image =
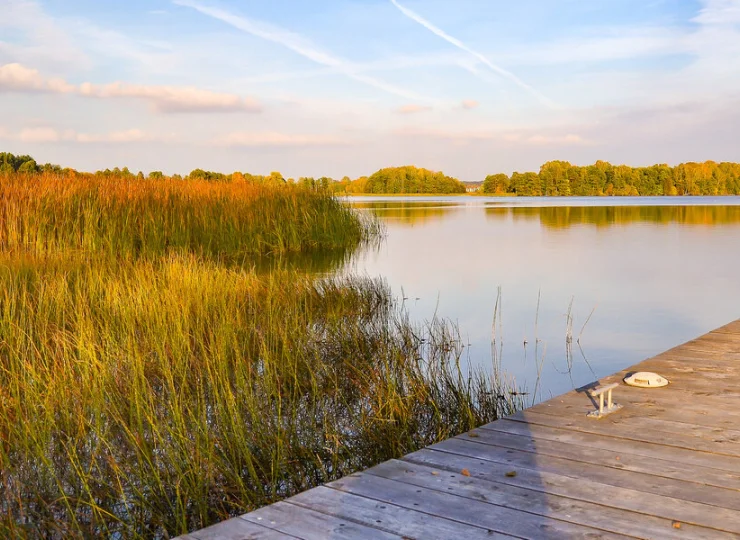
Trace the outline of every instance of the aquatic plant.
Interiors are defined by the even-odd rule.
[[[216,183],[201,180],[123,181],[85,177],[68,179],[43,175],[6,177],[0,187],[0,537],[170,537],[236,515],[491,421],[514,406],[495,378],[461,367],[463,347],[453,324],[441,319],[415,325],[382,281],[353,277],[327,277],[286,270],[281,262],[266,272],[255,261],[269,253],[310,255],[335,250],[347,253],[380,233],[377,222],[359,215],[327,194],[293,186]]]

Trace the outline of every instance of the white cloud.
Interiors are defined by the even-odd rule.
[[[25,92],[23,91],[29,91],[67,93],[74,91],[74,87],[63,80],[58,78],[46,79],[40,75],[37,70],[28,68],[18,63],[13,63],[0,66],[0,90]]]
[[[137,37],[107,28],[102,28],[84,19],[74,19],[66,23],[78,41],[89,45],[91,52],[101,64],[109,64],[113,58],[128,61],[133,69],[140,71],[144,68],[144,73],[152,73],[159,74],[167,72],[175,65],[182,64],[182,58],[174,53],[172,46],[168,43],[154,39]]]
[[[275,132],[234,132],[218,138],[214,142],[215,145],[222,146],[263,147],[303,147],[326,146],[340,146],[352,144],[348,140],[329,135],[309,134],[291,134]]]
[[[300,35],[264,22],[236,15],[221,9],[206,6],[191,0],[173,0],[174,4],[191,8],[205,15],[223,22],[246,33],[280,45],[320,65],[331,68],[354,80],[391,94],[415,101],[432,102],[438,101],[422,96],[414,92],[388,83],[360,72],[354,68],[353,64],[319,48],[314,44]]]
[[[464,51],[486,66],[494,72],[502,77],[511,81],[521,88],[528,92],[541,102],[549,106],[554,106],[553,102],[511,72],[498,65],[495,64],[482,54],[472,49],[458,39],[448,34],[415,12],[403,6],[396,0],[390,0],[393,5],[407,17],[421,25],[433,33],[459,49]]]
[[[103,133],[83,133],[70,129],[62,130],[47,126],[23,128],[14,133],[4,128],[0,128],[0,139],[19,141],[25,143],[61,143],[59,142],[88,144],[95,143],[128,143],[151,142],[173,142],[177,139],[172,136],[149,134],[139,129],[133,129]]]
[[[262,110],[261,105],[254,98],[244,98],[235,94],[223,93],[188,87],[182,87],[147,85],[135,85],[119,82],[103,85],[84,83],[78,86],[74,86],[59,78],[46,79],[36,70],[15,63],[0,66],[0,91],[66,93],[73,93],[83,97],[106,98],[127,98],[144,100],[151,104],[156,111],[166,113],[191,112],[231,112],[235,111],[258,112]]]
[[[16,138],[22,142],[33,143],[40,143],[57,142],[61,140],[62,136],[56,129],[48,127],[36,127],[34,128],[26,128],[21,130],[18,134]]]
[[[37,70],[26,68],[18,63],[6,64],[0,67],[0,89],[9,90],[17,90],[21,91],[28,90],[45,90],[45,81],[40,75]]]
[[[119,131],[103,134],[91,134],[79,133],[74,135],[74,140],[83,143],[126,143],[160,141],[165,140],[160,137],[155,137],[147,134],[141,130],[137,129],[129,129],[131,130]]]
[[[466,99],[461,102],[461,105],[463,109],[465,109],[470,110],[478,107],[479,106],[479,102],[475,100],[470,99]]]
[[[61,69],[89,67],[90,59],[71,39],[67,28],[54,18],[48,15],[35,0],[0,0],[0,36],[3,28],[8,28],[24,37],[21,44],[0,41],[0,63],[9,61],[39,65],[56,72]]]
[[[83,83],[79,88],[80,95],[101,98],[126,98],[141,99],[149,102],[157,111],[166,113],[187,112],[220,112],[237,111],[258,112],[262,110],[260,105],[254,98],[243,98],[235,94],[221,93],[189,87],[155,86],[135,85],[118,82],[105,85],[95,85],[88,83]]]
[[[513,50],[502,58],[509,64],[520,66],[544,66],[581,63],[600,63],[608,61],[665,55],[672,55],[686,52],[685,31],[675,28],[648,26],[646,27],[625,27],[599,28],[594,30],[595,35],[573,37],[548,43],[546,47],[539,45]]]
[[[704,0],[704,5],[693,21],[700,24],[711,25],[730,25],[740,23],[740,0]]]

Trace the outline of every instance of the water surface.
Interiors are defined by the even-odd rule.
[[[740,317],[740,197],[570,198],[501,198],[467,197],[354,197],[350,204],[379,216],[387,226],[387,237],[380,247],[367,249],[352,260],[351,270],[385,278],[416,318],[447,317],[459,324],[470,363],[491,369],[494,307],[499,298],[502,309],[497,326],[497,345],[503,343],[502,366],[535,401],[556,395],[622,369]],[[571,302],[572,356],[566,341]]]

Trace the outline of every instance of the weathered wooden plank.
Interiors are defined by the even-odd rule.
[[[673,378],[684,376],[687,383],[709,381],[713,378],[723,378],[730,382],[732,377],[737,375],[740,368],[740,354],[737,359],[724,357],[693,359],[683,355],[668,355],[648,359],[635,366],[631,370],[651,371],[666,370],[666,377],[670,373]]]
[[[444,540],[456,537],[475,539],[506,539],[515,537],[494,532],[488,529],[474,526],[420,512],[335,489],[323,486],[298,495],[289,500],[294,504],[306,507],[327,514],[345,518],[353,521],[400,534],[405,538],[436,539]]]
[[[729,345],[732,349],[733,345],[735,351],[740,351],[740,334],[714,332],[710,332],[686,343],[689,345],[699,343],[703,345]]]
[[[723,414],[727,411],[719,411],[715,409],[705,409],[695,406],[683,406],[678,402],[670,402],[666,400],[652,399],[640,400],[632,399],[624,395],[618,394],[614,396],[615,401],[625,406],[612,416],[612,418],[628,418],[636,416],[705,425],[710,428],[723,429],[730,428],[740,425],[740,418],[733,414]],[[537,405],[529,410],[544,414],[550,414],[561,404],[569,416],[579,416],[583,417],[595,407],[588,398],[582,395],[579,399],[574,399],[569,396],[555,399]]]
[[[698,415],[676,420],[669,419],[659,416],[649,416],[628,410],[623,413],[612,415],[601,420],[604,432],[608,432],[611,426],[622,427],[641,432],[655,432],[655,437],[645,434],[645,438],[658,439],[662,437],[677,434],[678,438],[674,443],[679,441],[686,446],[692,445],[692,440],[702,440],[711,452],[716,450],[710,446],[714,444],[721,446],[731,442],[734,449],[740,442],[740,430],[725,429],[724,424],[720,427],[707,424]],[[557,404],[546,410],[528,411],[526,416],[520,415],[513,415],[508,419],[517,420],[527,418],[534,424],[541,416],[551,416],[561,421],[565,427],[571,424],[579,425],[584,415],[573,415],[571,410],[566,408],[560,409]],[[738,455],[731,449],[729,452],[717,452],[732,455]],[[625,438],[634,438],[630,433]],[[613,436],[619,436],[616,431]],[[634,435],[640,437],[643,435]]]
[[[470,440],[479,444],[487,445],[508,450],[517,450],[539,456],[549,456],[581,464],[591,464],[621,471],[630,471],[649,481],[650,485],[661,484],[664,490],[670,487],[673,496],[685,496],[692,500],[697,500],[711,504],[724,505],[723,499],[729,498],[737,498],[737,508],[740,509],[740,498],[737,494],[740,484],[740,476],[737,472],[680,464],[660,458],[647,458],[642,456],[608,450],[595,450],[584,446],[543,439],[534,439],[528,436],[492,431],[478,430],[479,437]],[[705,494],[709,499],[691,499],[704,489],[709,489],[709,493]],[[446,445],[447,440],[431,447],[435,448]],[[721,488],[721,493],[713,492],[710,488]],[[632,478],[631,482],[636,482],[638,478]],[[670,482],[670,486],[666,486],[666,481]],[[659,477],[665,481],[659,482]],[[458,439],[466,440],[463,436]]]
[[[685,388],[694,391],[701,391],[710,396],[721,396],[726,393],[740,393],[740,361],[737,367],[723,367],[715,366],[699,369],[681,369],[679,364],[664,360],[659,363],[646,362],[640,366],[643,371],[653,371],[669,379],[672,390]],[[657,395],[658,390],[667,390],[669,387],[650,389],[642,389]],[[613,392],[618,392],[626,384],[622,383]]]
[[[721,374],[725,372],[732,374],[737,374],[737,371],[740,366],[740,355],[736,358],[721,356],[707,357],[702,354],[701,357],[693,357],[689,355],[670,354],[672,355],[662,355],[647,359],[630,369],[639,368],[648,372],[651,368],[645,369],[648,365],[653,364],[658,365],[660,370],[666,368],[670,370],[674,370],[680,373],[691,373],[708,376],[713,372]],[[695,381],[695,376],[691,378]]]
[[[717,433],[713,433],[711,438],[688,435],[683,431],[675,430],[674,432],[649,429],[650,423],[643,423],[644,418],[615,415],[596,421],[585,416],[563,414],[563,409],[556,406],[545,414],[532,411],[525,411],[509,417],[505,421],[518,421],[527,425],[531,424],[575,431],[602,435],[625,440],[644,442],[670,447],[669,453],[674,448],[680,448],[691,452],[695,450],[736,457],[740,457],[740,440],[735,440]]]
[[[740,503],[734,495],[724,490],[699,485],[686,494],[686,484],[680,481],[659,477],[652,477],[623,469],[617,475],[612,468],[505,448],[506,453],[494,454],[480,445],[457,440],[449,440],[439,447],[444,450],[425,449],[404,457],[404,461],[418,462],[441,468],[446,467],[456,471],[458,467],[467,467],[471,471],[489,473],[492,479],[500,482],[612,506],[639,512],[643,501],[650,501],[674,514],[656,514],[665,517],[675,516],[685,509],[680,505],[676,506],[675,501],[689,501],[701,504],[701,512],[707,507],[723,507],[737,513]],[[472,461],[456,461],[454,456]],[[507,475],[514,470],[515,476]],[[631,500],[636,506],[627,504]]]
[[[661,388],[649,389],[634,387],[623,384],[615,391],[614,395],[626,396],[635,401],[644,401],[650,399],[665,401],[672,401],[685,400],[687,406],[700,406],[704,408],[726,408],[740,405],[740,391],[736,388],[726,388],[721,385],[712,385],[706,384],[699,380],[691,381],[686,376],[667,373],[659,373],[672,378],[673,383]],[[600,383],[604,384],[610,382],[619,382],[628,371],[614,376],[605,377]],[[676,379],[682,380],[681,384],[675,383]]]
[[[736,368],[740,362],[740,353],[732,353],[712,354],[704,352],[697,352],[686,349],[682,349],[674,352],[666,352],[644,360],[639,363],[629,367],[628,370],[633,371],[638,368],[644,370],[643,366],[647,363],[652,362],[667,362],[674,363],[677,369],[687,370],[698,369],[702,369],[705,367],[718,368]]]
[[[649,429],[666,433],[683,433],[691,436],[704,438],[715,441],[722,440],[730,440],[734,442],[740,442],[740,430],[711,427],[704,424],[701,424],[650,417],[644,417],[640,416],[635,418],[639,421],[639,426]],[[625,423],[630,419],[624,420],[618,416],[612,420],[616,423]]]
[[[740,361],[740,352],[712,354],[704,352],[696,352],[686,349],[680,349],[675,352],[669,353],[664,353],[644,360],[640,364],[636,364],[637,367],[644,362],[651,360],[671,360],[684,362],[687,366],[701,368],[705,365],[714,365],[728,367],[736,367]]]
[[[240,517],[236,517],[219,523],[178,538],[185,540],[267,540],[297,538],[277,531],[245,520]]]
[[[544,425],[528,424],[504,419],[484,426],[477,431],[481,434],[481,441],[486,440],[482,437],[484,432],[491,431],[501,432],[529,437],[538,442],[542,440],[555,441],[583,447],[596,453],[600,450],[607,450],[620,453],[624,455],[634,455],[647,458],[664,459],[677,463],[733,472],[740,472],[740,457],[716,454],[676,447],[669,447],[662,445],[634,440],[625,440],[591,432],[587,433],[566,429],[552,428]]]
[[[366,471],[366,473],[445,493],[451,488],[456,495],[507,507],[611,532],[645,538],[664,538],[672,529],[672,520],[610,507],[611,501],[606,497],[607,505],[560,496],[540,491],[527,489],[489,479],[475,460],[466,467],[454,467],[450,470],[442,470],[413,462],[391,460]],[[716,532],[689,525],[684,530],[684,535],[700,538],[716,538]],[[463,469],[467,474],[460,474]]]
[[[681,389],[667,387],[648,390],[622,385],[614,393],[614,399],[625,407],[612,416],[626,417],[631,415],[656,416],[672,420],[680,420],[685,418],[691,422],[700,423],[719,428],[737,426],[740,421],[740,404],[734,402],[730,399],[713,399],[709,404],[710,398],[695,393],[688,393]],[[572,409],[572,414],[583,416],[595,408],[594,403],[585,392],[572,392],[534,406],[530,410],[546,414],[561,404],[568,409]],[[610,381],[612,377],[607,377],[602,381]]]
[[[740,335],[740,324],[736,322],[728,324],[729,325],[724,326],[712,331],[711,333],[734,334]]]
[[[728,345],[732,352],[732,348],[737,342],[735,334],[730,333],[710,332],[688,341],[680,345],[681,348],[695,346],[699,345],[703,348],[709,345],[717,345],[717,348],[713,347],[709,350],[725,352],[724,345]]]
[[[400,540],[401,536],[367,526],[345,519],[332,516],[303,507],[292,504],[288,500],[264,507],[240,517],[248,522],[259,524],[277,531],[298,537],[305,540],[322,540],[328,538],[346,539],[355,538],[382,539],[391,539]]]
[[[342,491],[430,514],[438,517],[455,520],[470,525],[522,538],[625,538],[623,536],[545,517],[459,496],[450,488],[444,493],[364,473],[356,473],[327,485]]]
[[[729,323],[715,330],[715,332],[723,332],[740,333],[740,319]]]
[[[710,344],[705,342],[703,343],[690,343],[681,346],[681,350],[691,351],[708,354],[721,354],[725,355],[728,354],[733,355],[737,353],[737,352],[732,344]]]
[[[596,502],[614,507],[679,521],[735,534],[740,534],[740,521],[738,511],[727,506],[737,507],[740,502],[733,492],[716,488],[691,484],[675,480],[638,474],[564,459],[512,450],[505,454],[493,453],[484,445],[457,439],[450,439],[432,447],[407,455],[404,460],[442,468],[452,463],[448,457],[429,456],[432,451],[438,454],[447,453],[474,459],[467,468],[472,472],[490,474],[497,481],[586,501]],[[711,500],[710,504],[693,500],[702,496]],[[691,491],[686,490],[687,485],[691,487]]]

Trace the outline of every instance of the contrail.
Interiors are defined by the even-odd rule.
[[[236,15],[215,7],[209,7],[192,0],[171,0],[174,4],[191,8],[205,15],[221,21],[246,33],[283,46],[304,57],[318,64],[332,68],[350,78],[391,94],[411,100],[434,103],[434,100],[384,82],[373,77],[356,72],[347,62],[326,52],[320,50],[309,41],[299,35],[267,23]]]
[[[493,63],[480,53],[470,48],[458,39],[448,34],[415,12],[403,6],[396,0],[390,0],[392,4],[402,12],[407,17],[423,26],[436,35],[460,49],[468,53],[499,75],[513,82],[534,96],[543,103],[551,107],[556,106],[552,101],[538,92],[511,72]]]

